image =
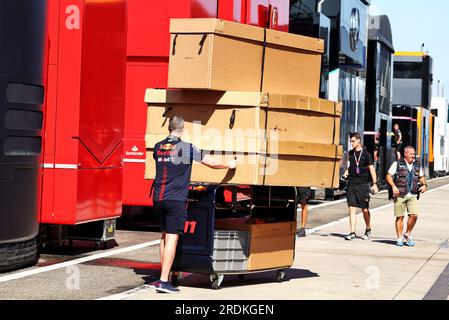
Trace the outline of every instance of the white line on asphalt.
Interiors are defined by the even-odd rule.
[[[110,251],[92,255],[85,257],[52,265],[44,267],[39,267],[34,269],[16,273],[0,277],[0,283],[23,278],[34,275],[67,267],[99,259],[116,255],[149,247],[160,244],[160,240],[144,243]]]
[[[317,228],[308,229],[307,231],[307,235],[315,233],[322,230],[339,224],[345,222],[349,221],[349,216],[348,216],[324,225],[316,227]],[[371,213],[385,209],[394,205],[394,203],[390,203],[370,210]],[[448,185],[441,186],[437,188],[428,191],[424,194],[422,196],[444,189],[449,187],[449,183]],[[356,216],[360,216],[363,214],[361,213],[360,213]]]
[[[311,206],[309,205],[308,209],[309,211],[315,209],[329,206],[335,204],[337,204],[347,201],[346,199],[340,199],[342,200],[332,201],[331,201],[327,203],[323,203],[315,206]]]

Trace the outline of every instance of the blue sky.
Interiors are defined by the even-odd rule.
[[[425,1],[413,0],[373,0],[371,10],[376,14],[388,14],[392,27],[395,50],[400,51],[420,51],[421,44],[425,42],[425,50],[429,50],[429,54],[433,57],[434,61],[433,69],[434,73],[434,95],[436,95],[436,86],[438,79],[445,87],[445,95],[449,98],[449,21],[448,17],[449,11],[449,0],[429,0]]]

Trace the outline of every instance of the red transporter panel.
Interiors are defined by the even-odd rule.
[[[289,20],[289,0],[247,0],[246,6],[246,23],[249,24],[261,27],[269,27],[269,28],[281,31],[288,32]]]
[[[246,23],[246,6],[247,0],[222,0],[218,2],[218,18],[225,20],[233,21],[242,23]]]
[[[288,32],[289,30],[289,12],[290,4],[289,0],[269,0],[270,12],[269,24],[269,28],[281,31]]]
[[[169,26],[171,18],[194,18],[217,17],[217,1],[205,0],[175,0],[169,1],[147,0],[130,0],[128,5],[127,62],[126,85],[126,101],[124,151],[123,201],[124,205],[140,205],[145,206],[152,205],[149,195],[151,181],[144,180],[145,154],[145,144],[144,139],[146,128],[146,115],[147,107],[144,101],[145,88],[167,88],[169,51],[170,43]]]
[[[50,39],[44,150],[44,170],[41,223],[62,224],[75,224],[120,216],[122,201],[122,166],[124,114],[126,44],[126,0],[56,0],[50,1],[49,14],[49,35]]]
[[[147,0],[133,0],[128,2],[127,64],[124,152],[123,202],[126,205],[152,205],[149,193],[152,181],[144,180],[145,152],[145,146],[144,139],[147,119],[146,114],[146,105],[143,101],[146,88],[166,88],[168,79],[169,41],[169,26],[171,18],[193,18],[216,17],[228,20],[262,26],[266,26],[271,17],[271,27],[283,31],[288,31],[289,14],[289,0],[178,0],[167,1]]]

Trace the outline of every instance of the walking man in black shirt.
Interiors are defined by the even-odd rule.
[[[370,198],[370,190],[374,193],[378,193],[377,180],[377,176],[374,168],[372,159],[370,154],[362,147],[360,134],[356,133],[351,133],[350,135],[352,148],[354,149],[348,152],[348,168],[344,174],[344,178],[349,178],[349,187],[347,193],[347,199],[349,210],[350,225],[351,233],[344,239],[348,240],[352,240],[356,238],[356,209],[361,207],[363,214],[366,225],[365,235],[361,238],[369,241],[371,234],[371,230],[369,206]],[[371,174],[372,180],[374,183],[371,189],[370,187],[369,174]]]
[[[184,120],[180,117],[175,116],[169,120],[169,127],[170,135],[165,139],[154,146],[154,158],[156,162],[156,175],[153,186],[154,190],[153,197],[154,211],[162,232],[160,247],[161,271],[160,280],[155,291],[169,293],[178,293],[179,289],[172,286],[169,282],[169,276],[176,252],[177,243],[180,235],[182,235],[187,216],[187,205],[188,189],[190,182],[192,166],[194,160],[214,169],[236,169],[236,158],[227,164],[221,164],[213,158],[204,154],[194,146],[181,140],[184,127]]]

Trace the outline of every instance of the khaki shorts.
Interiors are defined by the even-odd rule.
[[[416,195],[401,197],[394,198],[394,213],[395,217],[404,217],[407,212],[408,214],[409,215],[417,215],[419,211],[418,210],[418,201]]]

